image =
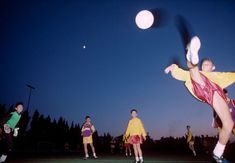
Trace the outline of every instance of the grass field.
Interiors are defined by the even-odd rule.
[[[97,159],[93,159],[83,160],[82,157],[76,156],[60,156],[40,157],[36,157],[22,158],[24,157],[16,158],[9,158],[8,162],[11,163],[131,163],[135,160],[134,159],[133,157],[126,157],[119,155],[115,155],[111,156],[107,155],[102,155]],[[198,157],[179,155],[171,155],[167,154],[169,155],[146,155],[144,158],[144,162],[147,163],[211,163],[210,158],[206,157]]]

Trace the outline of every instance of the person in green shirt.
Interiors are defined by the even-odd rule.
[[[11,112],[9,118],[10,119],[7,119],[3,125],[2,127],[1,125],[2,131],[1,148],[2,154],[0,158],[0,163],[5,161],[9,152],[10,152],[13,146],[13,136],[15,136],[15,138],[18,134],[18,129],[20,129],[16,127],[21,117],[21,113],[23,110],[23,103],[21,102],[17,102],[15,106],[15,111]]]

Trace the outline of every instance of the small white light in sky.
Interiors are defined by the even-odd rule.
[[[147,29],[151,27],[154,21],[154,17],[152,13],[150,11],[146,10],[143,10],[139,12],[136,16],[135,21],[138,27],[142,29]]]
[[[85,47],[87,46],[83,45],[83,49],[87,48]]]

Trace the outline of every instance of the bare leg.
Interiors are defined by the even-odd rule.
[[[87,145],[88,144],[84,143],[84,147],[85,157],[88,157],[89,156],[88,153]]]
[[[138,153],[137,144],[133,144],[133,147],[136,161],[139,161]]]
[[[90,143],[91,148],[93,153],[94,158],[97,158],[95,151],[95,149],[93,143]]]
[[[137,148],[139,156],[140,162],[141,163],[143,162],[143,158],[142,151],[140,145],[141,144],[137,144]]]
[[[233,125],[233,121],[231,117],[227,103],[224,100],[217,92],[215,92],[213,98],[213,107],[220,119],[221,119],[222,123],[222,127],[220,132],[219,133],[219,142],[224,145],[228,142],[230,135],[232,131]]]
[[[139,157],[142,157],[142,151],[140,147],[140,144],[137,144],[137,149]]]
[[[187,62],[187,66],[188,66],[191,78],[196,82],[201,85],[205,85],[205,82],[203,80],[199,71],[199,69],[197,65],[194,65],[189,62]]]
[[[130,157],[132,154],[131,149],[129,144],[128,148]]]
[[[189,145],[190,151],[191,149],[195,157],[196,155],[196,153],[194,147],[194,142],[189,142]]]

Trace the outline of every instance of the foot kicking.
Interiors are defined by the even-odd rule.
[[[187,61],[191,62],[193,65],[197,65],[199,61],[198,52],[201,46],[201,44],[200,39],[196,36],[194,36],[191,40],[188,46],[187,47],[187,52],[186,57]]]

